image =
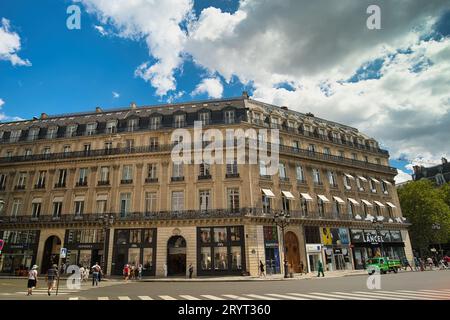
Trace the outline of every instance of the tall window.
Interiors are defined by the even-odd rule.
[[[120,196],[120,216],[122,217],[126,217],[130,211],[131,207],[131,193],[121,193]]]
[[[75,124],[71,125],[68,125],[66,128],[66,137],[72,137],[76,135],[77,127],[77,125]]]
[[[58,183],[57,181],[58,186],[63,187],[64,187],[66,183],[67,169],[61,169],[59,170]]]
[[[159,129],[161,126],[161,117],[157,116],[155,116],[150,118],[150,129],[155,130]]]
[[[353,216],[354,214],[354,210],[353,203],[349,201],[347,203],[347,213],[349,216]]]
[[[66,154],[70,152],[71,150],[71,146],[67,145],[63,147],[63,153]]]
[[[344,175],[343,179],[344,183],[344,187],[348,190],[351,190],[352,186],[351,188],[351,183],[350,178],[345,175]]]
[[[151,163],[153,164],[148,164],[148,169],[147,178],[150,179],[154,180],[158,178],[157,173],[157,164],[155,163]]]
[[[126,145],[126,150],[127,148],[130,152],[134,147],[134,140],[132,139],[127,139],[125,143]]]
[[[207,211],[211,209],[211,203],[210,194],[210,190],[201,190],[199,193],[199,200],[200,210],[203,211]]]
[[[122,171],[122,180],[128,182],[133,180],[133,169],[132,165],[124,165]]]
[[[174,116],[174,127],[177,128],[181,128],[185,126],[185,114],[179,114]]]
[[[10,135],[10,142],[17,142],[19,139],[21,135],[21,130],[13,130]]]
[[[200,176],[205,177],[210,176],[210,164],[206,163],[201,163],[199,166],[199,168]]]
[[[224,112],[224,120],[226,124],[230,124],[235,123],[235,111],[233,110],[228,110]]]
[[[260,176],[268,176],[268,169],[266,164],[261,160],[260,163],[259,170],[260,168],[259,172],[260,170]]]
[[[325,212],[325,205],[323,200],[319,198],[317,198],[318,211],[319,215],[319,216],[323,217]]]
[[[312,171],[313,180],[315,185],[322,185],[320,174],[320,170],[318,169],[313,168]]]
[[[45,147],[43,150],[43,155],[48,156],[50,155],[51,149],[50,147]]]
[[[326,147],[323,148],[323,153],[326,155],[331,155],[331,153],[330,148]]]
[[[295,139],[292,143],[292,147],[296,150],[300,149],[300,143],[299,141],[295,141]]]
[[[58,218],[61,217],[62,209],[62,202],[58,201],[57,202],[53,202],[53,210],[52,215],[54,218]]]
[[[373,179],[371,179],[369,180],[371,191],[372,193],[376,193],[377,192],[375,180],[374,182]]]
[[[234,212],[238,211],[240,203],[239,202],[239,189],[237,188],[231,188],[227,189],[227,197],[228,209]]]
[[[229,175],[233,175],[238,174],[238,171],[237,160],[235,159],[230,162],[232,163],[228,163],[227,161],[226,170],[226,174]]]
[[[183,170],[184,164],[182,163],[177,163],[173,162],[172,175],[173,178],[179,178],[183,177]]]
[[[116,133],[117,129],[117,120],[111,120],[107,122],[106,127],[106,133],[111,134]]]
[[[6,183],[7,175],[3,173],[1,173],[0,176],[0,190],[4,190],[6,187]]]
[[[24,188],[26,185],[27,173],[25,172],[20,172],[19,175],[18,182],[17,186],[20,187]]]
[[[173,191],[172,194],[172,201],[171,205],[172,211],[177,212],[183,211],[184,209],[184,191]]]
[[[32,150],[30,149],[25,149],[25,154],[24,152],[25,157],[30,157],[32,154]]]
[[[384,194],[388,194],[388,190],[387,185],[384,181],[381,181],[381,185],[382,191]]]
[[[113,146],[112,142],[110,141],[106,141],[104,145],[104,149],[108,151],[111,151]]]
[[[79,216],[83,215],[84,211],[84,200],[76,200],[74,204],[75,206],[75,210],[74,214],[77,216]]]
[[[279,165],[279,175],[280,179],[284,180],[287,179],[286,167],[285,164],[280,162]]]
[[[38,218],[40,216],[41,210],[41,202],[36,202],[32,203],[32,217],[34,218]]]
[[[31,128],[29,131],[28,136],[28,140],[31,141],[37,140],[39,133],[40,129],[38,128]]]
[[[300,203],[300,207],[302,215],[303,216],[307,216],[308,214],[308,204],[307,200],[302,197]]]
[[[91,149],[91,144],[84,144],[84,150],[85,154],[89,154]]]
[[[333,203],[333,213],[335,217],[338,217],[340,214],[340,205],[338,201],[336,200],[334,200]]]
[[[79,175],[78,184],[81,185],[85,185],[87,184],[87,180],[88,170],[87,168],[80,168],[79,171]]]
[[[357,187],[359,191],[364,191],[364,186],[362,180],[358,177],[357,176],[356,181]]]
[[[316,146],[313,144],[309,144],[308,149],[309,152],[311,153],[315,153],[316,149]]]
[[[265,195],[263,191],[262,196],[262,201],[263,213],[268,214],[271,212],[271,199]]]
[[[210,121],[210,113],[208,112],[203,112],[199,113],[199,121],[203,122],[202,123],[202,125],[208,125]]]
[[[331,171],[328,171],[328,177],[330,186],[335,187],[337,187],[337,183],[336,176],[335,172]]]
[[[96,213],[101,214],[102,214],[106,213],[107,209],[107,200],[97,200],[96,205]]]
[[[101,167],[100,172],[100,181],[103,182],[107,182],[109,181],[109,177],[110,169],[109,167]]]
[[[11,211],[11,216],[16,217],[21,213],[22,207],[22,199],[16,198],[13,200],[12,213]]]
[[[157,196],[156,192],[146,192],[145,197],[145,212],[148,213],[156,212],[157,210]]]
[[[86,130],[86,135],[91,136],[89,135],[94,135],[96,133],[97,123],[89,123],[88,125],[87,123]]]
[[[282,199],[282,207],[284,212],[289,212],[290,210],[290,203],[289,199],[285,196],[283,194]]]
[[[36,187],[38,188],[42,188],[45,187],[46,171],[39,171]]]
[[[131,119],[129,119],[128,122],[128,127],[127,127],[129,132],[132,132],[138,129],[138,127],[139,119],[135,118]]]
[[[46,138],[49,139],[55,139],[57,136],[58,127],[51,127],[47,129],[47,133]]]
[[[154,150],[158,149],[159,145],[159,141],[158,137],[151,137],[150,140],[150,147],[153,151]]]
[[[358,160],[358,157],[356,153],[352,153],[352,159],[354,160]]]
[[[301,165],[297,165],[296,168],[296,177],[298,182],[305,182],[304,172],[302,167]]]

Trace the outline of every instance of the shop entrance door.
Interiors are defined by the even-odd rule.
[[[167,266],[168,276],[186,276],[186,242],[184,238],[180,236],[174,236],[169,239],[168,244],[167,250],[168,254],[167,259]]]
[[[320,259],[320,255],[318,254],[309,254],[308,257],[310,270],[308,271],[312,272],[316,272],[317,270],[318,262]]]
[[[345,264],[345,260],[343,254],[335,254],[334,257],[335,262],[335,266],[336,270],[345,270],[346,266]]]
[[[44,247],[44,251],[43,255],[41,273],[46,274],[48,270],[54,264],[58,264],[59,262],[59,254],[61,246],[61,240],[56,236],[50,236],[46,241]]]
[[[299,244],[297,236],[292,232],[287,232],[285,235],[285,242],[287,254],[287,260],[289,265],[292,269],[293,272],[298,273],[300,272],[300,263]]]

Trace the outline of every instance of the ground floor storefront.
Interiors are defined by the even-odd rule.
[[[288,226],[283,232],[279,227],[268,224],[249,224],[236,221],[232,223],[191,224],[169,223],[163,225],[156,223],[141,223],[137,225],[123,223],[107,229],[95,227],[81,227],[62,229],[51,228],[25,231],[13,230],[0,232],[0,238],[6,241],[0,260],[0,272],[11,274],[25,272],[34,264],[38,264],[40,273],[45,273],[52,264],[74,265],[89,268],[96,263],[100,264],[107,275],[122,276],[125,264],[135,269],[142,265],[142,276],[168,277],[173,276],[187,276],[191,267],[194,276],[259,275],[261,262],[267,274],[281,274],[285,272],[284,265],[286,260],[289,273],[317,272],[319,260],[326,271],[364,269],[367,259],[381,254],[393,258],[402,258],[410,252],[409,237],[406,230],[376,230],[294,224]],[[67,248],[67,256],[61,260],[59,255],[61,248]]]

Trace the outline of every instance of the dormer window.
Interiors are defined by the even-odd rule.
[[[95,135],[97,126],[97,123],[89,123],[88,125],[87,123],[86,130],[86,135],[91,136],[91,135]]]
[[[156,130],[160,128],[161,126],[161,117],[159,116],[154,116],[150,118],[150,129],[152,130]]]
[[[66,131],[66,137],[72,137],[76,135],[77,127],[76,123],[71,125],[67,126]]]
[[[208,125],[210,122],[210,113],[206,111],[204,111],[199,113],[199,121],[203,122],[202,123],[202,125]]]
[[[49,139],[55,139],[57,136],[58,127],[50,127],[49,129],[48,127],[47,134],[46,138]]]
[[[233,110],[228,110],[224,112],[224,120],[225,124],[231,124],[235,123],[235,111]]]
[[[39,134],[40,128],[32,128],[29,130],[28,137],[28,141],[32,141],[37,140]]]
[[[185,126],[185,114],[176,114],[178,115],[174,115],[174,127],[177,128],[181,128]]]
[[[17,142],[19,139],[21,135],[21,130],[15,130],[11,132],[10,138],[10,142]]]
[[[138,129],[139,119],[137,118],[132,118],[134,119],[129,119],[128,122],[128,131],[131,132],[136,131]]]
[[[106,127],[106,133],[111,134],[115,133],[117,130],[117,120],[111,120],[107,122]]]

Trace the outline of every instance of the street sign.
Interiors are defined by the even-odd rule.
[[[60,258],[62,259],[66,258],[67,254],[67,248],[61,248],[60,253]]]

